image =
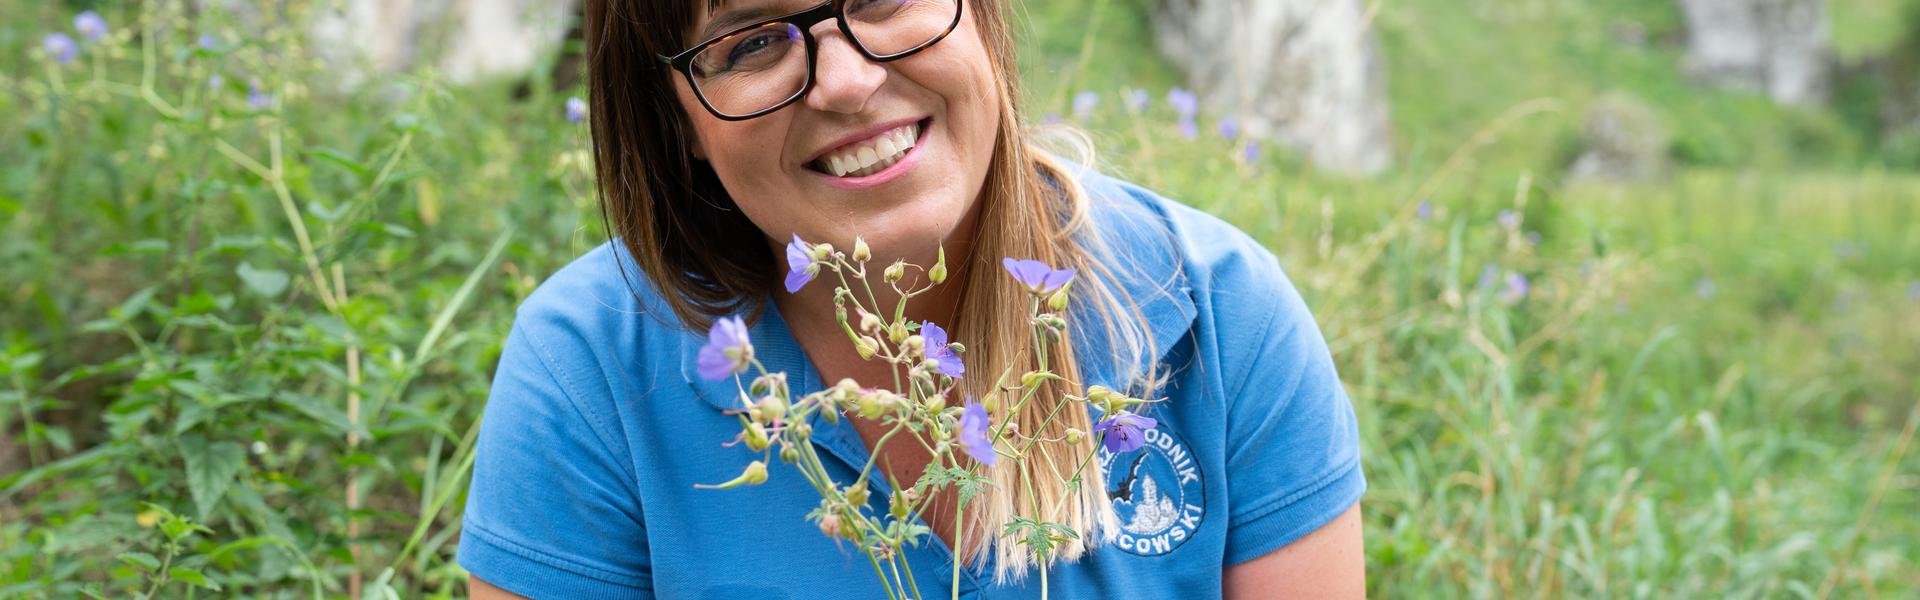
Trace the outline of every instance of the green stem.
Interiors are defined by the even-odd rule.
[[[894,591],[893,587],[887,578],[885,571],[882,570],[877,560],[874,556],[870,548],[863,547],[863,552],[868,556],[869,560],[885,589],[889,600],[894,600],[898,598]]]

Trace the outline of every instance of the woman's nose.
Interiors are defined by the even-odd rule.
[[[819,24],[814,32],[817,45],[813,87],[804,100],[809,107],[819,111],[852,114],[861,113],[867,101],[887,78],[888,71],[885,66],[868,60],[831,20]]]

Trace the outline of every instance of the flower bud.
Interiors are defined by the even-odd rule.
[[[1065,440],[1068,445],[1078,445],[1083,439],[1085,434],[1077,428],[1069,427],[1065,433]]]
[[[789,406],[787,401],[775,395],[768,395],[761,398],[757,406],[763,419],[768,422],[781,420],[786,416]]]
[[[906,494],[911,490],[904,490],[894,494],[891,499],[889,513],[897,519],[904,520],[910,514],[909,507],[910,499]]]
[[[767,478],[767,472],[765,463],[756,459],[750,463],[743,472],[742,475],[747,485],[758,485],[765,482]]]
[[[877,350],[878,342],[869,336],[861,336],[855,346],[857,354],[863,359],[871,359]]]
[[[946,279],[948,274],[944,253],[944,247],[941,247],[938,252],[936,262],[932,268],[928,270],[928,276],[932,283],[937,284],[943,283]]]
[[[763,426],[756,422],[749,424],[746,430],[746,434],[745,441],[748,448],[755,452],[765,451],[770,445],[770,441]]]
[[[925,339],[920,335],[916,334],[908,336],[902,343],[904,347],[909,353],[916,354],[923,354],[925,347]]]
[[[1056,314],[1042,314],[1036,318],[1039,323],[1056,333],[1063,333],[1067,327],[1067,322]]]
[[[880,417],[883,414],[887,407],[878,393],[871,393],[869,394],[863,394],[858,401],[857,408],[858,414],[863,417],[871,419]]]
[[[1071,286],[1071,281],[1067,285],[1063,286],[1048,297],[1046,304],[1048,309],[1056,312],[1064,310],[1068,304],[1068,290]]]
[[[867,503],[869,491],[866,485],[862,482],[856,482],[855,484],[848,487],[844,490],[844,495],[849,503],[856,507],[862,507]]]
[[[779,457],[783,462],[791,464],[797,462],[799,458],[799,452],[796,446],[786,445],[779,451]]]
[[[1033,388],[1038,386],[1048,380],[1058,378],[1054,374],[1044,371],[1032,371],[1023,375],[1021,380],[1023,388]]]
[[[877,333],[884,325],[878,316],[863,310],[860,313],[860,329],[865,332],[870,333]]]
[[[923,399],[922,404],[923,408],[930,413],[937,414],[946,407],[946,402],[944,398],[937,396],[929,396]]]
[[[809,255],[816,265],[821,262],[829,260],[833,256],[834,249],[832,244],[822,243],[815,245],[809,249]]]
[[[896,261],[885,269],[883,276],[884,281],[890,284],[895,283],[904,278],[905,272],[905,263],[902,261]]]
[[[897,322],[888,328],[888,334],[889,340],[893,343],[898,344],[902,343],[909,334],[909,332],[904,323]]]
[[[852,258],[856,262],[865,262],[871,258],[871,252],[869,247],[865,241],[860,237],[856,236]]]

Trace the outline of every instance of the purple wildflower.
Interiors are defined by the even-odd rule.
[[[716,321],[708,334],[708,342],[699,351],[696,365],[698,373],[704,380],[717,381],[746,370],[753,358],[753,348],[749,340],[747,328],[740,316],[728,316]]]
[[[1541,233],[1537,231],[1530,231],[1526,234],[1525,238],[1531,246],[1537,246],[1541,244],[1543,237]]]
[[[577,97],[570,97],[565,101],[564,110],[566,119],[571,123],[579,123],[586,118],[588,106],[585,101]]]
[[[197,40],[197,46],[204,50],[216,50],[220,46],[220,42],[219,38],[209,33],[202,33]]]
[[[1157,426],[1157,421],[1149,417],[1128,413],[1124,413],[1117,416],[1105,419],[1094,426],[1094,433],[1104,433],[1103,444],[1108,451],[1116,454],[1136,450],[1145,444],[1142,430],[1151,429]]]
[[[790,270],[785,279],[785,287],[789,293],[796,293],[816,276],[820,269],[819,265],[814,261],[810,253],[812,246],[799,237],[796,232],[791,242],[786,246],[785,251]]]
[[[1712,299],[1717,293],[1717,284],[1710,278],[1702,278],[1696,282],[1695,291],[1698,296],[1704,299]]]
[[[1199,134],[1197,123],[1191,117],[1182,117],[1178,125],[1181,135],[1185,138],[1190,140],[1197,139]]]
[[[252,110],[258,111],[265,110],[271,107],[273,103],[273,96],[267,93],[260,88],[257,82],[250,82],[248,91],[247,106]]]
[[[1198,113],[1198,99],[1196,94],[1183,88],[1177,86],[1168,90],[1167,99],[1169,104],[1179,116],[1190,120]]]
[[[1003,266],[1014,278],[1035,294],[1048,294],[1071,282],[1075,276],[1075,271],[1070,268],[1057,270],[1038,260],[1021,260],[1006,256],[1003,260]]]
[[[930,321],[923,321],[920,332],[924,342],[926,357],[937,362],[939,372],[951,378],[962,378],[964,371],[964,364],[961,359],[950,346],[947,331]]]
[[[1262,155],[1262,147],[1259,141],[1253,140],[1249,140],[1243,145],[1242,152],[1242,157],[1245,162],[1249,164],[1257,163],[1260,159]]]
[[[72,38],[63,33],[56,32],[46,35],[43,41],[43,50],[58,63],[63,64],[71,63],[78,55],[78,47]]]
[[[1042,116],[1041,123],[1048,125],[1056,125],[1063,122],[1062,116],[1057,112],[1048,111]]]
[[[960,422],[961,431],[960,436],[961,447],[964,452],[982,464],[991,466],[998,460],[989,436],[991,421],[989,414],[983,406],[975,402],[969,397],[963,410]]]
[[[1492,264],[1486,264],[1483,268],[1477,280],[1476,287],[1481,288],[1488,288],[1493,285],[1500,272],[1499,268]]]
[[[1218,125],[1217,131],[1222,138],[1229,140],[1237,139],[1240,133],[1240,126],[1237,120],[1231,117],[1228,117],[1221,120]]]
[[[1496,220],[1503,226],[1510,229],[1519,227],[1521,218],[1519,214],[1511,210],[1503,209],[1498,214]]]
[[[1127,95],[1127,103],[1129,110],[1136,113],[1144,111],[1150,104],[1150,95],[1145,90],[1139,89],[1130,89]]]
[[[1433,217],[1433,207],[1430,199],[1422,199],[1416,209],[1416,215],[1419,220],[1424,221],[1431,221]]]
[[[105,19],[95,12],[88,10],[77,15],[74,20],[74,27],[88,43],[97,43],[108,34],[109,28]]]
[[[1088,118],[1099,103],[1099,95],[1092,91],[1082,91],[1075,95],[1072,102],[1072,111],[1076,119],[1084,120]]]
[[[224,82],[223,78],[219,73],[211,74],[208,80],[209,89],[218,89]]]
[[[1920,302],[1920,280],[1917,280],[1910,283],[1908,287],[1908,295],[1911,300],[1918,302]]]
[[[1501,295],[1503,300],[1510,303],[1519,301],[1524,299],[1529,295],[1531,288],[1530,282],[1527,277],[1517,272],[1509,272],[1505,280],[1505,288]]]

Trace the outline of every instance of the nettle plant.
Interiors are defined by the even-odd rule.
[[[795,292],[823,274],[834,275],[836,320],[861,359],[886,363],[893,376],[889,386],[872,386],[849,379],[794,399],[785,372],[770,372],[757,360],[742,317],[723,317],[713,327],[696,363],[701,376],[711,381],[734,379],[740,407],[729,411],[743,426],[735,442],[760,455],[735,479],[702,488],[723,489],[764,483],[773,457],[793,466],[821,496],[820,504],[805,516],[826,536],[851,543],[868,557],[890,600],[922,597],[902,549],[919,544],[931,531],[920,517],[930,498],[949,487],[956,489],[955,524],[963,523],[967,504],[994,485],[982,471],[1027,454],[1041,438],[1019,431],[1014,419],[1048,381],[1062,381],[1083,394],[1067,394],[1044,418],[1047,425],[1066,408],[1098,410],[1105,417],[1089,433],[1068,427],[1062,440],[1075,445],[1086,435],[1100,436],[1100,443],[1060,483],[1074,490],[1101,446],[1114,453],[1136,450],[1143,442],[1141,431],[1155,426],[1155,420],[1130,411],[1148,402],[1097,385],[1084,388],[1049,371],[1049,352],[1059,351],[1068,326],[1064,316],[1075,272],[1031,260],[1003,259],[1004,268],[1027,292],[1031,346],[1011,364],[1038,364],[1038,369],[1017,374],[1008,366],[987,397],[952,403],[966,370],[960,356],[966,349],[933,321],[908,322],[905,318],[907,302],[946,281],[944,249],[930,269],[898,261],[878,273],[879,284],[890,287],[899,299],[889,312],[877,304],[869,247],[857,237],[851,257],[828,244],[811,244],[796,236],[786,247],[788,292]],[[854,482],[833,481],[809,439],[814,416],[835,424],[844,414],[879,420],[886,428]],[[869,498],[869,481],[876,459],[889,443],[906,443],[903,434],[929,450],[933,457],[917,481],[905,489],[894,481],[883,512]],[[994,527],[1002,539],[1024,546],[1040,567],[1042,595],[1046,595],[1046,568],[1056,546],[1081,535],[1066,525],[1022,516]],[[964,539],[956,539],[953,591],[957,599]],[[922,271],[924,285],[900,287],[909,269]],[[964,536],[966,528],[955,526],[956,536]]]

